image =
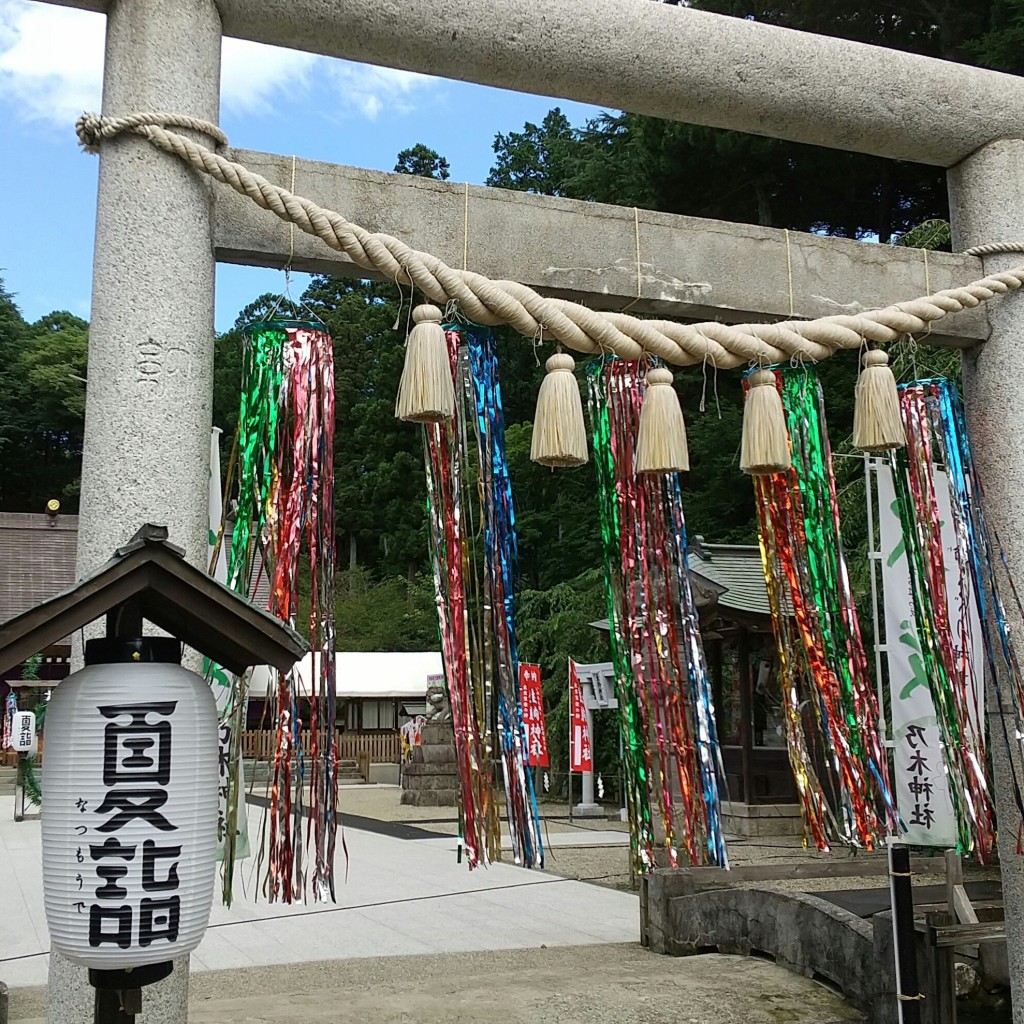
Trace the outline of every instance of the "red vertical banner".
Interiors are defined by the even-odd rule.
[[[549,767],[549,760],[544,712],[540,667],[536,665],[519,663],[520,701],[527,741],[528,755],[528,763],[530,767]]]
[[[593,765],[591,739],[589,734],[587,714],[581,685],[578,678],[575,662],[569,659],[570,710],[570,772],[593,772]]]

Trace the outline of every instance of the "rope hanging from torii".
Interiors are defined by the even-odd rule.
[[[75,123],[79,141],[88,152],[97,152],[101,141],[130,131],[255,201],[260,206],[345,254],[359,266],[402,284],[412,284],[437,303],[455,301],[468,319],[487,325],[509,324],[526,337],[554,339],[569,349],[588,354],[610,353],[629,361],[655,356],[677,366],[707,362],[718,368],[773,364],[795,358],[819,362],[841,349],[858,349],[867,342],[891,343],[906,335],[926,331],[930,325],[948,315],[1020,288],[1024,282],[1024,266],[987,276],[965,286],[854,315],[840,314],[807,321],[730,325],[714,322],[687,325],[661,320],[640,319],[623,313],[592,310],[576,303],[541,296],[530,288],[512,281],[494,281],[470,271],[453,269],[431,254],[420,252],[391,236],[368,231],[343,217],[272,183],[209,148],[167,128],[173,127],[201,133],[223,147],[227,137],[214,125],[198,119],[163,113],[142,113],[113,119],[86,113]],[[979,246],[976,255],[1020,250],[1020,245]]]

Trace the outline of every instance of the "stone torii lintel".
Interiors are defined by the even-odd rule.
[[[371,0],[216,0],[224,35],[288,48],[540,95],[567,99],[674,120],[945,167],[953,166],[991,141],[1024,137],[1024,82],[1022,78],[889,49],[643,0],[588,0],[585,18],[575,0]],[[56,0],[63,5],[96,11],[109,10],[111,0]]]
[[[388,233],[459,268],[467,257],[469,268],[496,280],[516,280],[550,296],[578,301],[593,308],[732,322],[784,319],[791,315],[789,275],[792,269],[793,316],[808,319],[884,306],[976,279],[983,273],[981,259],[953,253],[923,253],[919,250],[463,184],[304,160],[277,155],[239,150],[225,154],[272,182],[289,186],[294,173],[294,192],[340,213],[369,230]],[[216,257],[221,262],[281,268],[290,260],[294,270],[364,278],[375,276],[315,237],[296,230],[228,187],[214,185],[214,236]],[[981,307],[941,320],[928,343],[966,346],[989,337],[986,309]]]

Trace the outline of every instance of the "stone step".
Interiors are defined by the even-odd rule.
[[[437,763],[413,762],[406,765],[403,773],[406,778],[413,779],[428,778],[437,776],[444,777],[457,777],[458,769],[456,763]]]
[[[245,767],[245,783],[247,788],[252,787],[258,792],[273,780],[273,766],[264,761],[256,764],[247,763]],[[343,784],[364,783],[365,779],[354,761],[346,761],[339,764],[338,780]]]

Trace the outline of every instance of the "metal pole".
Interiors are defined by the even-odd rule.
[[[135,1012],[130,1013],[125,1010],[122,1001],[122,993],[113,990],[97,988],[95,994],[93,1024],[135,1024]],[[133,990],[139,993],[141,1004],[141,993],[137,990]]]
[[[921,1024],[920,1001],[915,943],[914,916],[910,866],[909,848],[904,844],[890,843],[888,852],[894,943],[894,950],[898,1017],[900,1024]]]
[[[888,637],[882,640],[881,622],[879,614],[878,589],[878,567],[882,557],[880,540],[876,539],[875,520],[873,475],[881,465],[880,460],[865,458],[864,463],[868,532],[868,554],[871,590],[871,598],[876,676],[876,691],[879,708],[879,738],[883,746],[891,746],[887,736],[887,722],[885,714],[883,663],[883,651],[887,650]]]
[[[568,815],[570,823],[573,819],[573,772],[572,768],[573,760],[573,709],[572,658],[567,660],[569,668],[568,677],[569,688],[568,693],[568,712],[567,716],[568,728]]]

